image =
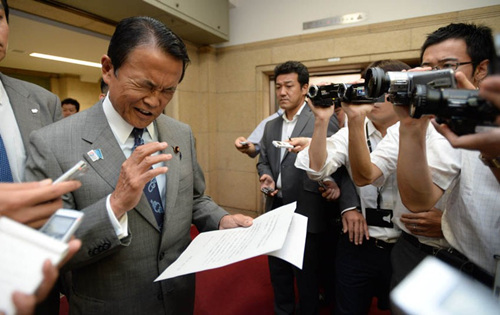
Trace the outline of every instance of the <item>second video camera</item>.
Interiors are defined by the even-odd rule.
[[[500,111],[487,101],[481,98],[478,90],[452,89],[432,89],[424,85],[417,85],[411,97],[410,116],[415,118],[419,118],[423,115],[431,114],[436,115],[436,120],[440,123],[446,123],[455,134],[460,135],[473,133],[477,132],[476,126],[488,126],[495,127],[494,121],[497,115],[500,115]]]
[[[388,93],[388,100],[395,105],[410,105],[412,98],[412,93],[417,85],[425,85],[430,88],[436,89],[441,88],[456,88],[456,82],[453,70],[449,69],[433,71],[405,72],[385,72],[382,68],[375,67],[367,69],[366,76],[366,95],[371,98],[376,98]]]

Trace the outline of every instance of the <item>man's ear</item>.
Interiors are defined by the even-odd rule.
[[[490,60],[486,59],[482,61],[481,61],[477,67],[476,68],[473,77],[473,82],[476,87],[480,85],[478,84],[488,75],[488,71],[489,61]]]
[[[307,83],[303,85],[301,89],[302,90],[302,94],[303,96],[307,95],[309,88],[309,84]]]
[[[113,75],[114,75],[114,70],[111,59],[107,55],[103,55],[101,59],[101,68],[103,80],[109,85],[110,76]]]

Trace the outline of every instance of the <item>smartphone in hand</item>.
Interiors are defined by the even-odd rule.
[[[86,173],[88,166],[86,162],[82,160],[77,163],[71,168],[54,181],[53,184],[54,184],[65,181],[72,180],[76,179]]]
[[[64,242],[68,242],[71,238],[74,233],[79,226],[82,220],[84,213],[80,211],[74,210],[64,209],[60,209],[56,211],[42,227],[39,231],[47,235]]]

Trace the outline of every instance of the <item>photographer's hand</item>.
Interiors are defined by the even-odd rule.
[[[484,98],[488,100],[492,103],[498,108],[500,109],[500,75],[493,75],[484,79],[481,84],[480,87],[479,95]]]
[[[455,74],[455,78],[457,82],[457,87],[460,89],[467,89],[471,90],[476,89],[476,88],[473,83],[468,80],[464,73],[457,71]]]
[[[442,232],[441,225],[441,219],[443,212],[436,208],[432,208],[431,210],[423,212],[417,213],[402,214],[400,220],[405,226],[412,234],[417,235],[436,238],[443,238],[444,236]]]
[[[315,116],[316,119],[324,120],[328,121],[333,114],[334,112],[334,106],[322,107],[324,106],[315,106],[309,98],[305,98],[311,110]]]

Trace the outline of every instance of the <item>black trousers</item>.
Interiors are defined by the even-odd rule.
[[[338,232],[326,231],[322,233],[307,233],[304,252],[303,265],[302,269],[299,269],[287,262],[279,258],[268,256],[268,260],[271,280],[274,294],[274,314],[319,314],[319,297],[320,287],[324,287],[328,291],[328,285],[332,283],[333,273],[333,267],[331,263],[329,268],[325,268],[325,260],[329,260],[332,264],[334,262],[333,257],[336,250],[337,239],[332,237],[338,236]],[[283,205],[281,199],[274,197],[273,209]],[[298,296],[298,310],[296,310],[295,282],[297,286]],[[338,229],[338,227],[334,226],[332,221],[332,229]]]
[[[398,240],[394,249],[392,259],[393,263],[399,265],[394,265],[394,271],[392,285],[393,288],[424,259],[427,255],[432,255],[451,266],[477,280],[489,288],[493,287],[494,277],[483,269],[472,262],[464,255],[454,249],[441,249],[420,243],[416,237],[403,231],[401,236]]]
[[[356,245],[349,241],[348,234],[343,234],[340,238],[337,249],[336,266],[336,293],[335,314],[368,314],[372,300],[375,295],[378,299],[378,308],[384,310],[389,309],[389,302],[390,282],[392,271],[390,257],[393,244],[386,243],[373,238],[366,240],[360,245]]]
[[[302,270],[279,258],[268,256],[269,267],[274,296],[274,308],[275,314],[295,314],[295,279],[297,284],[298,296],[298,314],[319,314],[320,258],[320,247],[322,234],[311,233],[307,233],[303,265]]]

